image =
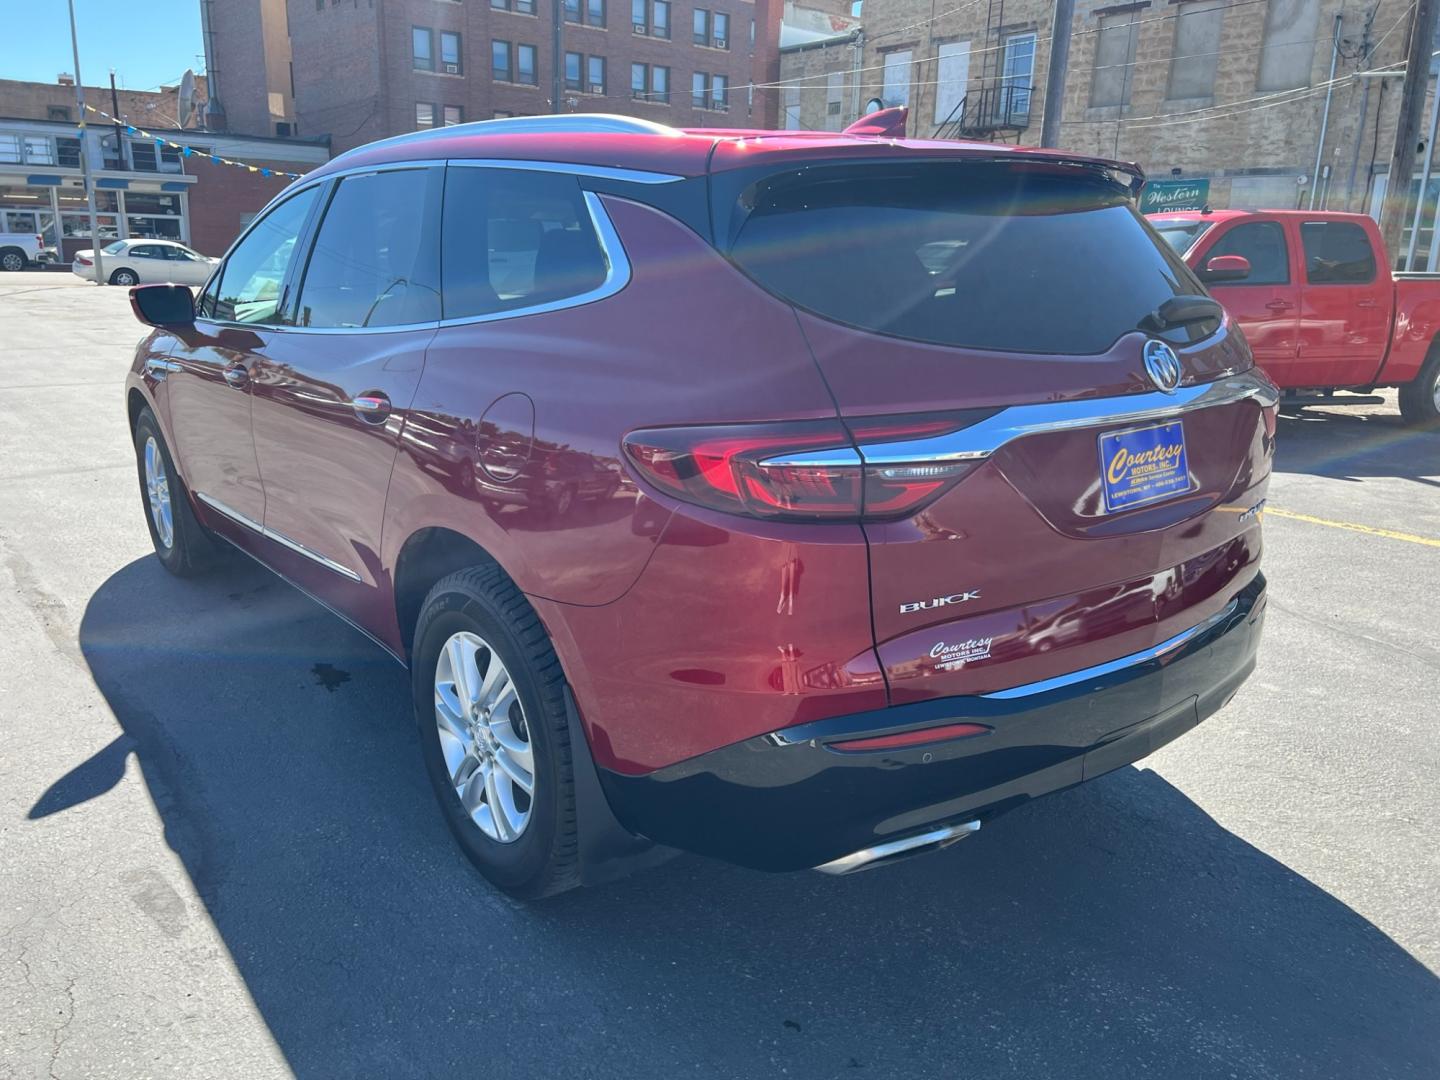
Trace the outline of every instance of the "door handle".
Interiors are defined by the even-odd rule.
[[[181,371],[182,367],[179,363],[171,360],[156,358],[146,358],[145,365],[146,372],[159,380],[163,380],[167,374]]]
[[[230,386],[237,388],[243,388],[249,383],[249,374],[244,365],[237,362],[228,365],[224,368],[222,373],[225,380]]]
[[[1290,302],[1278,299],[1269,302],[1265,305],[1268,310],[1279,312],[1287,311],[1293,307]]]
[[[391,411],[391,403],[388,397],[382,392],[375,391],[353,397],[351,401],[352,408],[356,414],[362,421],[373,424],[382,424],[388,417]]]

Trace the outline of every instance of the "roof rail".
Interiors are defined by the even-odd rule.
[[[372,142],[340,155],[339,160],[358,150],[370,150],[380,147],[405,145],[441,138],[469,135],[560,134],[641,134],[674,137],[683,134],[679,129],[644,119],[614,114],[592,113],[575,113],[501,118],[426,129]]]

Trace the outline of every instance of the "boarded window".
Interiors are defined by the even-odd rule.
[[[1318,19],[1319,0],[1268,0],[1263,45],[1260,60],[1257,88],[1262,91],[1280,91],[1309,85]]]
[[[970,42],[956,42],[939,45],[938,53],[938,77],[934,116],[936,126],[960,119],[960,106],[965,96],[967,87],[970,52]]]
[[[884,56],[882,99],[887,108],[909,104],[910,87],[911,77],[910,73],[912,54],[910,50],[890,52]]]
[[[1094,107],[1125,105],[1129,101],[1137,43],[1136,12],[1131,11],[1100,17],[1095,67],[1092,83],[1090,105]]]
[[[1180,6],[1176,24],[1173,58],[1167,95],[1169,99],[1207,98],[1213,96],[1225,0],[1198,0]]]

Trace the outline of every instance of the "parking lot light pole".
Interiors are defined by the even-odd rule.
[[[90,158],[88,130],[84,100],[83,79],[80,66],[74,4],[74,0],[68,0],[75,75],[75,83],[80,133],[80,145],[83,182],[86,191],[90,230],[92,240],[95,280],[98,285],[104,283],[100,237],[98,231],[94,186]],[[57,240],[63,258],[63,222],[57,222],[58,235]]]

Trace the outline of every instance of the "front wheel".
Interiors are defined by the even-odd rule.
[[[141,494],[146,508],[146,520],[157,557],[168,571],[180,577],[195,576],[208,570],[215,561],[216,551],[214,542],[195,518],[182,483],[175,471],[174,464],[154,416],[148,407],[141,411],[135,427],[135,446]]]
[[[7,248],[0,252],[0,268],[7,272],[19,272],[24,270],[27,264],[27,260],[23,251],[15,248]]]
[[[530,604],[496,565],[463,569],[443,579],[431,589],[418,620],[412,664],[412,695],[425,764],[447,825],[472,863],[496,886],[515,897],[535,900],[579,885],[578,832],[563,673],[546,634]]]
[[[138,278],[134,271],[127,268],[121,268],[114,271],[109,278],[109,283],[113,285],[122,286],[132,286],[138,283]]]
[[[1432,353],[1415,380],[1400,387],[1399,402],[1402,419],[1406,425],[1429,430],[1440,429],[1440,349],[1432,349]]]

